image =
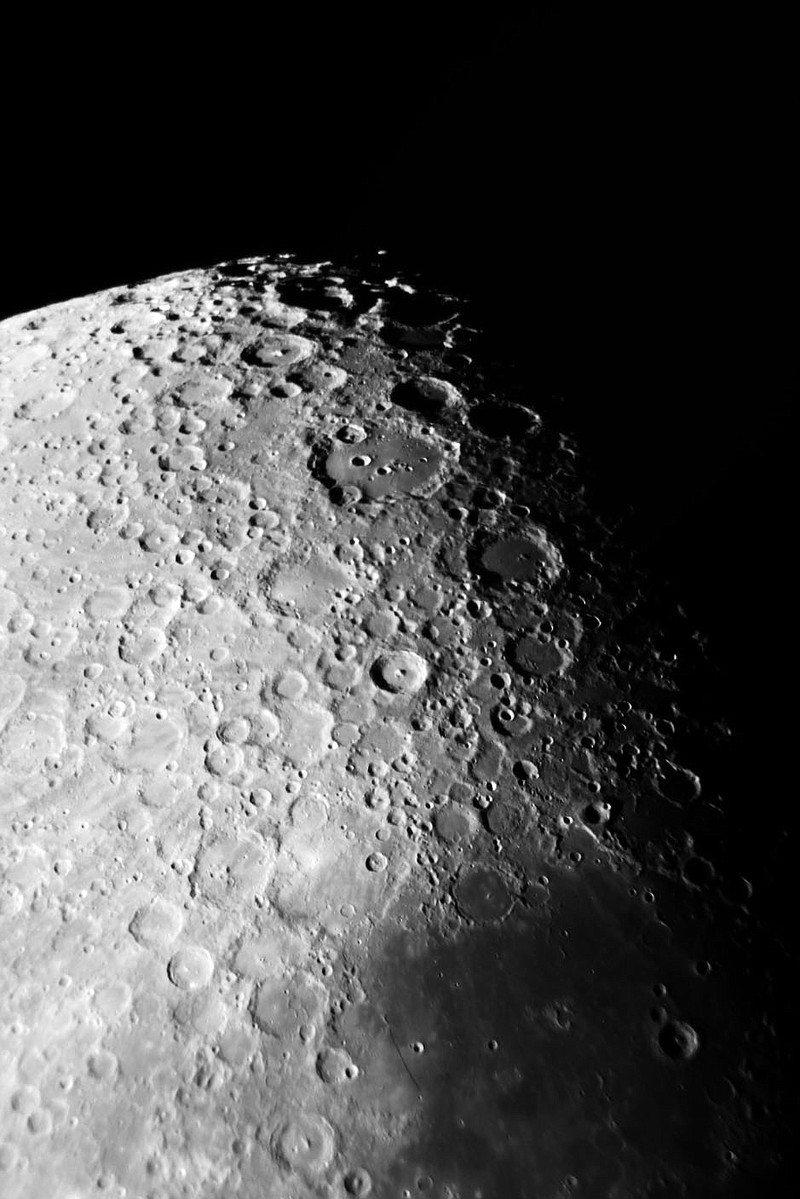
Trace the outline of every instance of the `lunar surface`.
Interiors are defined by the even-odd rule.
[[[315,1199],[373,1195],[378,1199],[666,1199],[755,1194],[774,1168],[770,1073],[779,1055],[752,880],[715,855],[725,838],[724,765],[730,733],[723,714],[691,707],[681,680],[705,670],[703,641],[678,614],[663,620],[634,561],[617,551],[583,491],[580,454],[553,412],[533,410],[526,367],[485,348],[455,299],[381,273],[281,257],[180,273],[23,314],[0,324],[0,946],[0,1191],[4,1199]]]

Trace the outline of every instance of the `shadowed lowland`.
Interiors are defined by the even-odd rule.
[[[372,1195],[379,1199],[683,1199],[750,1196],[782,1170],[781,1032],[788,1017],[782,944],[760,899],[734,794],[739,760],[712,654],[686,611],[658,586],[594,499],[580,442],[569,430],[569,397],[535,395],[519,347],[484,338],[468,303],[388,270],[380,255],[355,263],[250,259],[122,287],[15,317],[0,324],[0,618],[0,1189],[7,1198],[318,1199]]]

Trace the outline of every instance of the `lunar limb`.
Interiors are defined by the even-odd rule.
[[[350,1195],[476,1199],[740,1195],[773,1164],[769,1135],[751,1113],[767,1103],[775,1030],[752,1017],[760,936],[752,885],[706,849],[724,837],[718,763],[727,751],[724,723],[687,712],[676,652],[703,671],[702,648],[691,629],[664,631],[636,565],[611,549],[584,493],[573,447],[552,411],[533,411],[526,363],[498,362],[455,299],[382,275],[380,265],[302,264],[285,255],[188,271],[29,312],[0,324],[0,655],[0,1191],[5,1199],[81,1199],[93,1193],[151,1199],[328,1199]]]

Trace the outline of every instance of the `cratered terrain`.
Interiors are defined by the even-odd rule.
[[[485,353],[458,300],[370,270],[278,256],[171,275],[16,316],[0,325],[0,531],[0,1190],[5,1199],[303,1199],[374,1195],[378,1199],[668,1199],[753,1194],[775,1166],[770,1098],[776,1051],[771,974],[759,955],[766,936],[749,879],[714,852],[725,841],[724,764],[730,733],[724,715],[693,707],[681,680],[706,670],[703,641],[679,612],[666,614],[587,500],[578,447],[544,404],[532,407],[523,352]]]

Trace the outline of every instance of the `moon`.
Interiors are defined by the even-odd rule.
[[[769,1092],[776,1033],[763,1011],[757,947],[764,935],[749,879],[726,866],[718,778],[729,735],[723,717],[694,710],[680,669],[710,670],[695,632],[660,613],[645,573],[609,537],[582,482],[580,454],[553,411],[533,411],[525,349],[486,347],[461,301],[371,266],[300,261],[283,254],[181,272],[15,316],[0,324],[0,662],[0,1187],[4,1196],[244,1199],[362,1196],[445,1199],[734,1195],[771,1160],[770,1135],[753,1114]]]

